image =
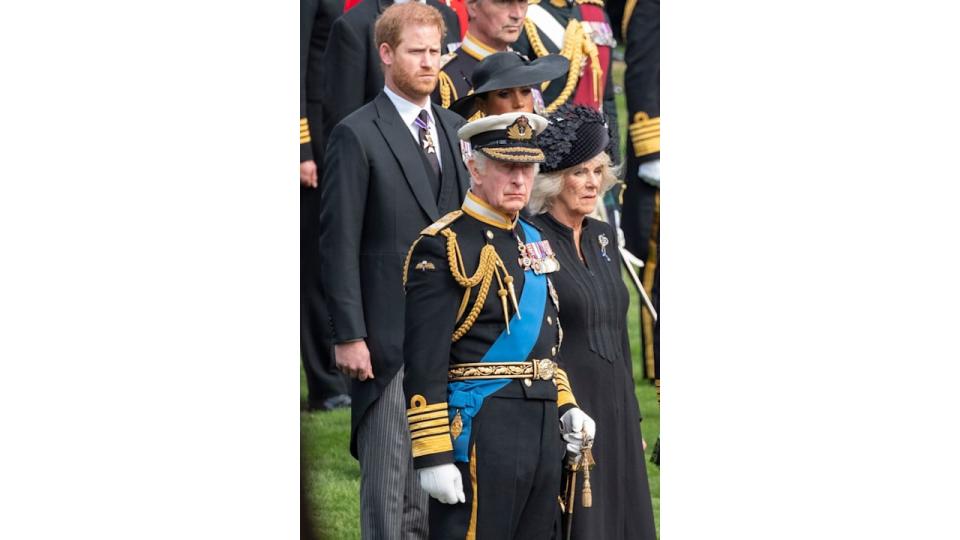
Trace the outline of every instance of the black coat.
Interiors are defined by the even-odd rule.
[[[302,125],[301,130],[301,161],[310,160],[319,160],[322,156],[323,143],[322,126],[322,110],[315,98],[320,95],[320,83],[324,80],[321,60],[327,44],[332,24],[342,13],[345,0],[301,0],[300,9],[301,24],[300,31],[300,113],[301,123],[308,119],[308,131],[311,141],[304,141]],[[308,96],[312,96],[314,102],[308,108]]]
[[[334,21],[324,58],[315,60],[308,69],[308,82],[317,82],[310,88],[316,88],[316,93],[308,93],[307,99],[323,109],[323,135],[328,137],[335,125],[348,115],[370,101],[381,92],[384,82],[378,49],[374,43],[374,22],[386,8],[393,4],[392,0],[365,0]],[[459,42],[459,21],[454,11],[437,0],[427,0],[427,4],[439,10],[443,16],[447,30],[443,43],[442,51],[447,51],[447,45]]]
[[[642,260],[648,260],[655,210],[655,193],[659,190],[638,177],[638,169],[641,163],[654,159],[659,159],[659,0],[638,0],[631,12],[626,14],[629,18],[627,27],[625,56],[626,66],[624,87],[626,95],[628,115],[627,124],[635,131],[635,137],[628,132],[626,170],[625,180],[627,188],[624,194],[622,227],[626,238],[626,248]],[[635,124],[635,116],[639,113],[645,114],[650,120]]]
[[[404,297],[402,282],[403,263],[409,246],[422,230],[445,213],[459,208],[469,184],[469,176],[462,162],[456,131],[465,122],[460,116],[432,104],[433,114],[437,121],[444,183],[452,182],[452,188],[439,203],[431,191],[426,162],[418,145],[388,97],[382,91],[375,99],[346,118],[333,130],[326,153],[322,186],[320,251],[322,280],[336,344],[364,337],[369,348],[375,379],[362,382],[352,379],[351,395],[353,402],[351,452],[356,455],[355,429],[366,410],[379,396],[403,363]]]
[[[571,229],[545,214],[530,219],[540,226],[544,238],[548,239],[560,263],[560,270],[551,275],[559,297],[560,315],[564,330],[564,340],[559,352],[559,361],[566,371],[581,409],[596,421],[596,439],[592,452],[597,464],[591,471],[593,508],[584,509],[578,495],[573,521],[573,539],[600,538],[607,540],[656,540],[656,534],[641,437],[639,408],[635,393],[627,326],[628,292],[621,275],[621,265],[615,230],[607,223],[587,218],[582,229],[580,243],[585,263],[577,256]]]

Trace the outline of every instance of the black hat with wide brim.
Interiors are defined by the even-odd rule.
[[[471,78],[473,92],[459,99],[450,105],[450,109],[468,119],[476,112],[475,99],[478,95],[493,91],[518,87],[529,87],[558,78],[569,71],[569,62],[565,57],[555,54],[545,56],[529,61],[514,51],[493,53],[479,63],[473,72]]]

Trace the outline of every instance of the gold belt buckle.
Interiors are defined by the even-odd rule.
[[[533,379],[544,380],[550,380],[553,378],[555,370],[555,364],[549,359],[535,359],[531,361],[533,365]]]

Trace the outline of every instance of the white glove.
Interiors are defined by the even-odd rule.
[[[594,438],[596,429],[594,421],[579,408],[572,408],[565,413],[560,419],[561,425],[561,433],[564,439],[567,443],[566,448],[569,455],[574,456],[579,456],[583,442],[583,438],[582,431],[586,429],[587,435],[590,439]]]
[[[638,171],[638,176],[649,184],[659,188],[660,186],[660,159],[656,159],[640,164]]]
[[[443,464],[436,466],[428,467],[418,470],[421,488],[432,497],[443,503],[448,504],[465,503],[465,498],[460,470],[453,464]]]

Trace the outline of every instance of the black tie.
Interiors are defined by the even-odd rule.
[[[429,116],[426,110],[421,110],[415,123],[418,128],[418,137],[421,148],[424,152],[432,168],[436,178],[440,179],[440,165],[438,160],[436,147],[434,144],[429,128]]]

